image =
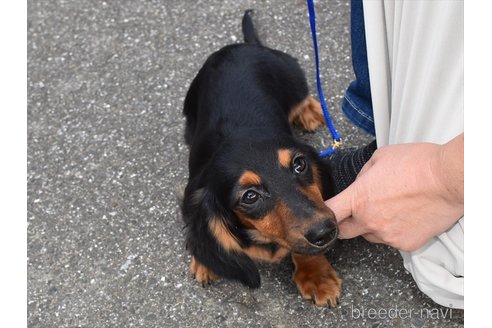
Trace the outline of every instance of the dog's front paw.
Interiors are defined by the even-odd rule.
[[[211,271],[205,266],[198,261],[192,256],[190,267],[190,271],[192,272],[194,278],[204,287],[208,285],[213,281],[218,279],[217,275]]]
[[[293,254],[292,257],[296,268],[294,274],[294,280],[300,293],[304,299],[310,299],[317,305],[324,305],[328,304],[331,307],[337,306],[341,291],[341,280],[336,272],[328,261],[324,256],[309,256]]]

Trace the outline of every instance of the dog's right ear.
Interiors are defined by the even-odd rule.
[[[182,212],[186,227],[186,245],[192,256],[208,269],[217,275],[229,279],[238,280],[244,284],[252,288],[256,288],[260,287],[260,276],[257,268],[255,264],[241,249],[240,243],[231,231],[231,224],[235,219],[234,214],[224,208],[212,191],[203,186],[198,186],[199,179],[192,179],[186,188],[182,206]]]

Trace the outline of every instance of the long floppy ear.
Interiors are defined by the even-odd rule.
[[[182,209],[183,216],[186,226],[186,230],[187,234],[186,238],[187,248],[195,259],[217,275],[228,279],[237,280],[246,285],[252,288],[256,288],[260,287],[260,276],[257,268],[254,262],[242,251],[239,242],[230,231],[230,223],[235,219],[227,216],[234,215],[223,208],[213,193],[205,187],[197,188],[196,178],[187,185],[185,192]]]

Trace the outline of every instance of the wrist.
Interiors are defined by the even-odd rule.
[[[464,134],[459,135],[447,143],[440,146],[434,162],[433,171],[436,177],[436,181],[441,191],[441,195],[448,203],[458,207],[464,208]]]

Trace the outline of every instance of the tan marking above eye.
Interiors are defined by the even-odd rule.
[[[292,158],[292,155],[290,150],[286,149],[279,149],[278,152],[278,160],[281,166],[289,169]]]
[[[244,186],[249,185],[260,185],[261,183],[261,178],[255,173],[251,171],[248,170],[244,172],[239,179],[239,183]]]

